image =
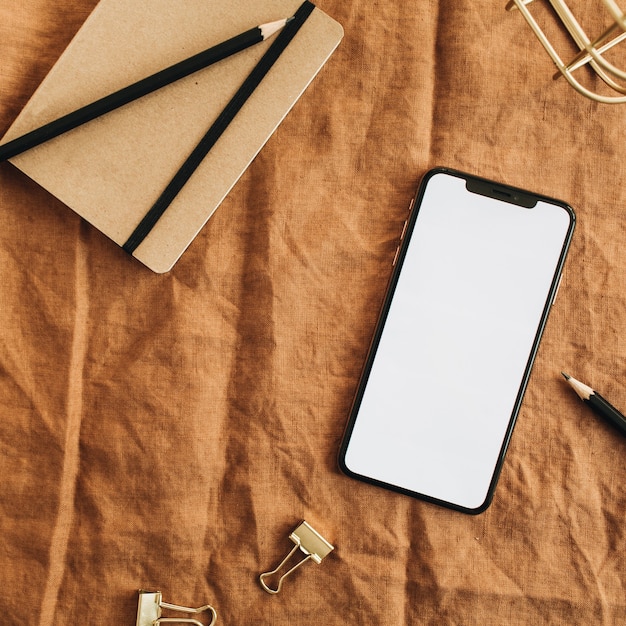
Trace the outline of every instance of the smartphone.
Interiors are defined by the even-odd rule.
[[[349,476],[473,515],[484,511],[491,502],[546,321],[555,298],[576,219],[572,207],[560,201],[447,168],[436,168],[425,174],[413,201],[396,254],[392,274],[354,399],[339,455],[339,467]]]

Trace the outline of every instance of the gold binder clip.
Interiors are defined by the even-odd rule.
[[[157,626],[162,623],[187,624],[194,624],[197,626],[205,626],[202,622],[191,618],[175,618],[161,617],[162,609],[194,614],[201,613],[207,611],[211,613],[211,620],[207,626],[211,626],[217,621],[217,615],[215,609],[208,604],[199,608],[190,608],[167,603],[162,601],[162,595],[160,591],[153,592],[140,590],[139,596],[136,626]]]
[[[308,560],[311,559],[318,564],[335,548],[327,541],[305,521],[302,521],[290,535],[289,538],[295,545],[279,565],[273,570],[260,575],[260,582],[264,590],[271,594],[277,594],[280,590],[284,579]],[[275,575],[280,571],[291,558],[298,549],[306,555],[287,570],[278,580],[276,588],[271,588],[266,584],[265,579]]]

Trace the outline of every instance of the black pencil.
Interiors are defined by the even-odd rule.
[[[292,17],[254,27],[236,36],[128,86],[6,143],[0,146],[0,162],[5,161],[47,141],[163,87],[265,40],[284,27]]]
[[[599,394],[587,385],[562,372],[562,374],[578,395],[592,410],[615,426],[621,433],[626,436],[626,417],[622,414]]]

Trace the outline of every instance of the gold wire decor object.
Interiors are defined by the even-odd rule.
[[[292,549],[274,570],[261,574],[259,578],[261,585],[265,591],[271,594],[277,594],[280,590],[284,579],[310,559],[319,564],[335,548],[305,521],[302,521],[289,536],[290,540],[295,544]],[[296,561],[291,567],[286,567],[287,563],[298,549],[302,552],[305,556]],[[276,586],[272,587],[266,583],[266,580],[278,575],[283,568],[287,571],[279,577]]]
[[[173,611],[194,614],[206,612],[210,613],[211,619],[207,626],[213,626],[218,618],[215,610],[212,606],[208,605],[197,608],[191,608],[164,602],[160,591],[150,591],[140,590],[139,595],[136,626],[157,626],[164,623],[175,624],[192,624],[196,626],[206,626],[201,622],[193,618],[173,617],[162,617],[162,609],[167,609]]]
[[[585,32],[564,0],[548,0],[550,4],[580,51],[568,63],[564,63],[538,24],[528,7],[534,0],[510,0],[506,7],[507,10],[519,10],[559,70],[558,76],[562,75],[577,92],[595,101],[608,104],[622,103],[626,102],[626,71],[617,67],[606,58],[605,54],[612,48],[626,39],[626,14],[615,0],[602,0],[611,23],[600,35],[592,40]],[[584,86],[576,76],[575,72],[588,65],[609,88],[608,95],[598,93]]]

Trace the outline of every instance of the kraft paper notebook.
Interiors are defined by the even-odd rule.
[[[273,42],[273,37],[10,159],[13,164],[118,244],[122,246]],[[234,4],[217,0],[185,0],[173,4],[167,0],[101,0],[0,142],[4,143],[255,26],[293,16],[302,4],[301,0],[241,0]],[[152,229],[132,253],[135,257],[155,272],[168,272],[198,233],[338,45],[343,35],[341,25],[315,7],[292,39]]]

